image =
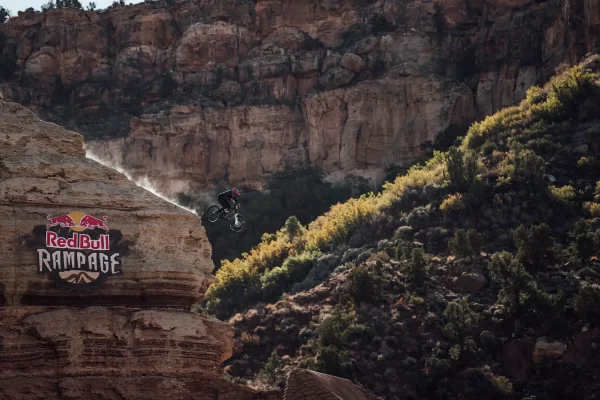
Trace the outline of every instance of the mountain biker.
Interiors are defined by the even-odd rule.
[[[238,206],[239,202],[238,197],[240,193],[235,187],[233,189],[225,191],[219,194],[217,198],[218,201],[224,209],[228,212],[233,208]]]

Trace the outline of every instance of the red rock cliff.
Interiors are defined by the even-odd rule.
[[[90,151],[131,172],[133,176],[148,176],[165,192],[176,192],[193,186],[202,187],[220,180],[259,186],[269,174],[286,164],[310,163],[324,168],[327,173],[360,172],[376,176],[386,164],[411,162],[420,153],[419,145],[444,133],[458,133],[474,120],[522,99],[528,87],[547,78],[560,63],[572,63],[599,46],[600,4],[597,0],[540,1],[522,0],[485,1],[481,0],[294,0],[203,0],[148,3],[95,13],[72,9],[20,14],[0,28],[2,62],[0,91],[5,98],[27,105],[41,116],[84,133]]]
[[[256,398],[251,390],[233,385],[220,376],[220,363],[231,356],[233,333],[229,326],[215,319],[189,313],[190,305],[201,299],[212,278],[211,248],[198,217],[141,189],[117,172],[86,158],[81,136],[40,120],[22,106],[0,101],[0,289],[0,398],[4,400],[42,399],[174,399],[231,400]],[[111,253],[120,255],[119,266],[104,264],[98,252],[56,250],[47,246],[46,231],[62,235],[87,234],[91,237],[97,230],[109,236]],[[48,219],[67,215],[78,221],[73,225],[61,219],[66,226],[53,225]],[[97,216],[108,230],[92,228],[90,216]],[[83,254],[82,259],[68,259],[65,254]],[[40,252],[48,251],[53,257],[39,259]],[[99,257],[98,264],[92,263],[89,253]]]

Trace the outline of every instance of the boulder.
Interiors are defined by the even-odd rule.
[[[327,89],[336,88],[343,86],[349,83],[354,77],[355,73],[347,69],[339,67],[333,67],[327,71],[324,75],[319,78],[319,81],[323,87]]]
[[[355,54],[351,53],[347,53],[342,56],[340,63],[340,66],[356,73],[360,72],[366,68],[366,62],[359,56]]]
[[[457,278],[455,278],[454,285],[456,290],[462,293],[475,293],[479,291],[484,288],[487,283],[487,279],[483,275],[479,273],[470,273],[464,272]]]
[[[585,156],[587,154],[588,150],[588,145],[584,143],[585,144],[581,144],[572,149],[572,153],[575,155],[581,156]]]
[[[548,338],[542,337],[537,340],[531,354],[532,359],[534,363],[540,363],[543,361],[550,359],[557,359],[561,357],[567,350],[567,346],[563,343],[556,341],[551,342],[546,339]]]
[[[522,380],[526,379],[529,374],[531,368],[532,360],[531,356],[534,345],[532,341],[524,339],[510,340],[502,346],[499,357],[503,372],[504,375],[511,378]]]

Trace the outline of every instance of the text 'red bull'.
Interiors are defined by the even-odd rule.
[[[84,234],[74,233],[71,238],[60,237],[57,233],[50,231],[46,231],[46,247],[55,248],[79,250],[97,250],[106,251],[110,250],[110,244],[109,235],[100,235],[100,239],[91,239],[90,235]]]

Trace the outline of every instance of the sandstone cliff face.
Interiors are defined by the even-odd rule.
[[[560,63],[573,63],[598,46],[600,10],[596,0],[543,1],[519,0],[484,1],[448,0],[363,0],[291,1],[275,0],[181,1],[143,4],[94,13],[73,9],[21,14],[0,27],[2,58],[0,91],[4,98],[23,103],[40,115],[85,134],[88,151],[129,171],[134,177],[147,176],[163,191],[172,193],[195,186],[204,187],[219,180],[259,187],[267,175],[289,163],[309,163],[323,167],[328,174],[355,172],[376,176],[388,163],[407,164],[421,153],[419,145],[448,131],[458,132],[474,120],[522,99],[528,87],[547,78]]]
[[[138,187],[119,173],[86,158],[81,136],[40,120],[22,106],[0,101],[0,238],[0,337],[0,399],[156,399],[160,398],[195,399],[253,399],[251,390],[230,384],[220,374],[220,363],[232,355],[233,330],[219,320],[189,313],[190,305],[201,299],[212,278],[211,249],[200,221],[195,215],[165,201]],[[73,215],[74,209],[88,215],[106,216],[111,249],[119,251],[121,259],[120,273],[105,277],[102,284],[84,291],[77,290],[78,280],[67,287],[57,287],[61,281],[66,286],[73,274],[86,279],[101,279],[99,270],[68,269],[66,259],[52,280],[35,253],[44,243],[48,221],[47,216]],[[82,234],[94,231],[80,229],[74,233]],[[61,232],[79,229],[67,226]]]

